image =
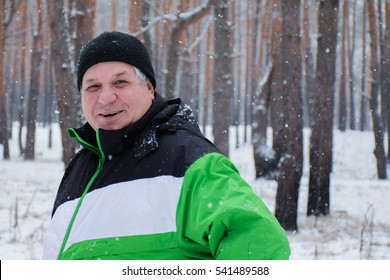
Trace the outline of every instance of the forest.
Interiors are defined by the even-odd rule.
[[[388,132],[390,121],[390,63],[390,0],[302,0],[298,1],[282,0],[180,0],[112,1],[94,0],[3,0],[0,9],[0,37],[0,137],[0,144],[3,148],[2,160],[10,160],[9,141],[13,134],[18,138],[19,154],[26,160],[35,160],[36,132],[38,124],[49,127],[58,122],[61,129],[62,158],[65,167],[79,147],[67,137],[66,128],[80,126],[84,121],[75,80],[75,65],[81,46],[103,31],[118,30],[132,34],[142,40],[150,52],[156,75],[158,92],[168,99],[179,97],[191,107],[202,129],[211,128],[213,141],[224,155],[229,156],[229,139],[235,138],[237,146],[246,143],[252,144],[256,178],[276,179],[277,183],[275,216],[287,231],[297,231],[297,207],[302,174],[304,151],[303,131],[306,127],[311,131],[309,140],[310,164],[307,215],[326,215],[330,213],[329,192],[333,153],[333,132],[351,130],[370,131],[375,142],[374,151],[378,179],[387,180],[390,161],[390,137]],[[231,127],[245,126],[249,129],[235,130],[236,135],[229,135]]]

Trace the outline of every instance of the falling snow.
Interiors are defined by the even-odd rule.
[[[344,133],[334,131],[334,170],[331,177],[331,215],[324,217],[306,217],[308,174],[308,147],[305,153],[304,169],[299,196],[298,217],[298,233],[288,232],[292,251],[291,259],[300,260],[323,259],[390,259],[390,205],[390,180],[376,180],[376,162],[373,154],[374,138],[371,132],[349,131]],[[42,255],[44,234],[49,222],[56,192],[64,170],[61,160],[60,132],[56,125],[54,129],[53,149],[47,149],[48,130],[37,126],[36,161],[24,161],[18,154],[18,144],[15,136],[10,142],[11,157],[9,161],[0,160],[0,184],[2,192],[0,203],[0,259],[40,259]],[[277,182],[271,180],[255,180],[251,145],[242,143],[237,150],[232,138],[231,157],[245,179],[249,182],[271,210],[274,211]],[[305,141],[308,141],[309,133],[305,130]],[[229,135],[235,135],[234,131]]]

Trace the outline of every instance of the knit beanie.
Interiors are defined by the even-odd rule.
[[[117,61],[127,63],[141,70],[150,80],[155,88],[156,84],[153,66],[152,66],[149,54],[144,45],[138,39],[131,35],[124,33],[115,31],[113,32],[105,32],[94,38],[81,48],[77,64],[77,84],[79,91],[81,88],[82,80],[84,75],[88,68],[100,62]]]

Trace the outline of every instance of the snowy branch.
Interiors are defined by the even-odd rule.
[[[202,40],[207,34],[207,31],[212,22],[212,20],[213,19],[209,18],[206,23],[202,31],[201,32],[200,36],[198,36],[194,42],[188,47],[188,51],[191,52]]]
[[[160,22],[165,20],[171,22],[176,22],[189,23],[195,20],[199,17],[203,16],[203,12],[207,11],[210,5],[210,1],[206,0],[204,3],[193,9],[186,12],[181,13],[179,12],[175,14],[171,13],[167,14],[162,14],[161,12],[157,11],[157,13],[161,15],[159,16],[154,18],[150,23],[143,27],[138,31],[133,33],[132,35],[137,37],[150,29]],[[148,4],[150,5],[149,1]]]
[[[264,72],[263,76],[259,81],[256,90],[256,96],[260,96],[261,92],[261,91],[269,79],[271,72],[273,68],[273,62],[271,58],[270,60],[267,64],[264,70]]]

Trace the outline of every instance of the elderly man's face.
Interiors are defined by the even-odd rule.
[[[99,128],[107,130],[115,130],[120,129],[139,120],[147,111],[150,107],[154,98],[154,88],[149,80],[146,84],[139,80],[133,67],[127,63],[119,62],[103,62],[94,65],[87,70],[84,74],[81,87],[83,112],[88,122],[95,130]]]

